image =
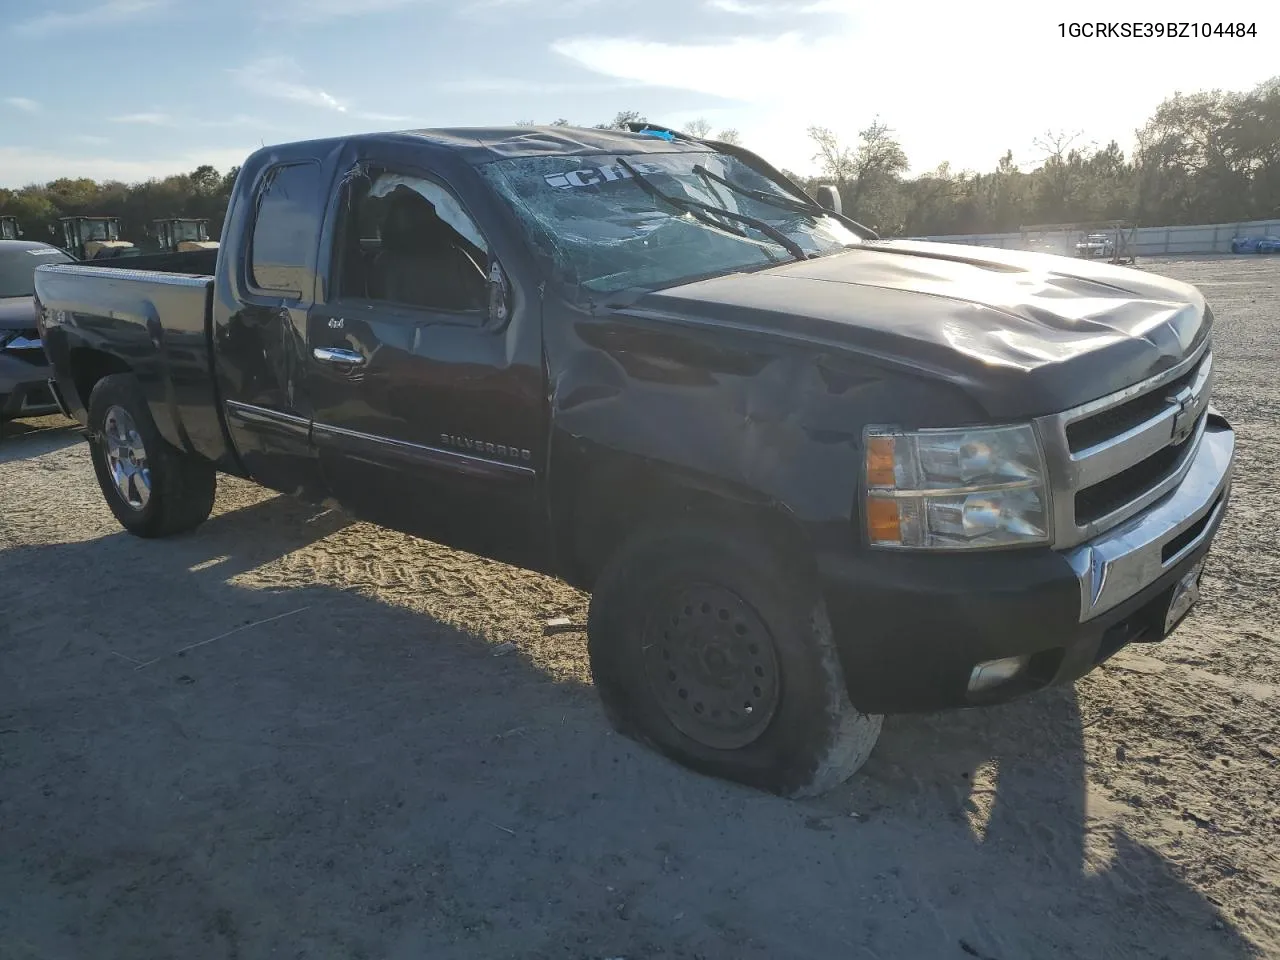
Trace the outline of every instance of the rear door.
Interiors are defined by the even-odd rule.
[[[314,405],[313,438],[319,450],[324,479],[339,501],[355,514],[451,545],[518,563],[531,562],[543,548],[539,493],[546,438],[540,326],[537,306],[514,297],[504,318],[489,309],[489,274],[498,266],[490,244],[456,191],[429,169],[394,163],[376,154],[360,157],[363,173],[346,178],[332,218],[334,242],[330,297],[309,312],[307,391]]]

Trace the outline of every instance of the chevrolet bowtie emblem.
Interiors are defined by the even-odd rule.
[[[1176,407],[1172,430],[1172,443],[1179,444],[1187,439],[1194,428],[1197,417],[1195,398],[1190,388],[1185,387],[1175,395],[1168,398],[1168,402]]]

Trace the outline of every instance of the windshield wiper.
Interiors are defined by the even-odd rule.
[[[739,237],[745,235],[715,218],[720,217],[741,223],[762,233],[781,246],[798,262],[810,259],[801,246],[781,231],[766,221],[688,198],[673,197],[658,188],[643,174],[622,157],[617,157],[618,164],[630,173],[637,185],[651,196],[684,213],[688,213],[704,223]]]
[[[854,231],[865,239],[872,239],[873,235],[864,226],[818,204],[750,188],[731,181],[712,172],[702,165],[694,165],[693,172],[702,177],[719,183],[733,191],[750,198],[781,209],[808,214],[817,217],[832,217]]]

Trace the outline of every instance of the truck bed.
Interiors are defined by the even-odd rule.
[[[227,452],[217,412],[209,322],[214,278],[208,273],[179,271],[203,266],[201,260],[214,250],[122,259],[113,262],[49,265],[36,271],[36,291],[44,316],[46,349],[56,370],[72,369],[71,356],[88,357],[109,369],[128,368],[137,374],[160,432],[172,445],[219,461]],[[74,383],[63,386],[63,398],[71,415],[86,423],[89,396],[83,396]],[[73,365],[84,370],[84,362]]]

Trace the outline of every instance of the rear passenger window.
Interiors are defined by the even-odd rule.
[[[268,175],[258,195],[258,206],[250,247],[250,281],[256,288],[308,298],[313,292],[312,265],[318,241],[321,205],[319,201],[320,169],[318,164],[304,163],[276,167]]]

